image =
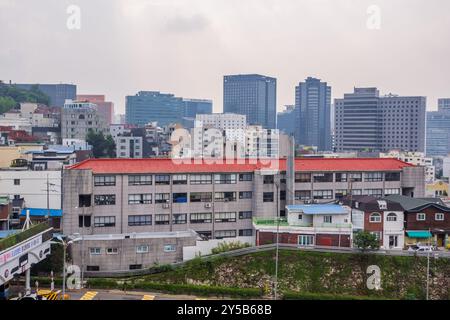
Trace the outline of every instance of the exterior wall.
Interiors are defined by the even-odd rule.
[[[142,137],[133,137],[119,136],[115,138],[116,148],[116,158],[143,158],[143,146]]]
[[[406,230],[427,230],[442,229],[450,232],[450,212],[444,212],[434,207],[430,207],[422,211],[426,216],[425,221],[417,221],[417,213],[409,212],[406,213],[406,227],[405,225]],[[444,213],[444,221],[435,221],[435,213]]]
[[[50,186],[49,199],[49,205],[50,209],[61,209],[61,187],[62,183],[61,176],[61,171],[57,170],[51,171],[12,170],[0,170],[0,195],[6,195],[13,199],[16,194],[24,198],[26,207],[33,208],[47,208],[47,175],[50,184],[55,184]],[[19,179],[19,185],[14,184],[14,179]]]
[[[351,247],[351,236],[343,234],[315,234],[315,245],[320,246]],[[271,244],[276,243],[277,235],[275,232],[257,231],[256,244],[259,245]],[[305,233],[284,233],[280,232],[278,236],[279,240],[279,243],[288,244],[299,245],[299,236]]]
[[[85,140],[89,130],[92,130],[97,133],[100,132],[107,133],[107,124],[95,105],[88,103],[80,103],[81,107],[77,108],[67,108],[66,106],[62,109],[61,118],[61,135],[62,139],[80,139]]]
[[[122,235],[122,239],[106,240],[96,240],[86,239],[82,241],[76,242],[72,245],[72,251],[73,262],[85,270],[90,266],[98,266],[100,271],[115,271],[130,270],[130,265],[141,265],[139,269],[148,268],[157,264],[166,264],[183,261],[183,248],[186,246],[191,246],[195,245],[195,236],[187,237],[165,237],[157,238],[153,237],[145,238],[135,238],[131,237],[127,239]],[[147,253],[137,253],[137,246],[146,245],[150,248]],[[175,252],[166,252],[164,248],[167,245],[175,245]],[[117,254],[107,254],[107,248],[112,248],[117,249]],[[90,248],[100,248],[100,254],[91,254]]]
[[[250,237],[244,237],[230,238],[218,240],[217,239],[205,241],[196,241],[195,246],[189,246],[183,248],[183,259],[184,261],[192,259],[200,255],[206,255],[211,254],[213,248],[216,248],[220,243],[224,243],[239,242],[243,244],[246,243],[252,246],[256,245],[255,244],[255,237],[254,236]]]

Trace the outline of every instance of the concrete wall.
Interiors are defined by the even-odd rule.
[[[184,261],[192,259],[200,255],[204,256],[210,254],[212,249],[217,247],[221,243],[227,243],[234,242],[247,243],[251,245],[251,246],[255,245],[255,237],[254,236],[250,237],[241,237],[221,239],[222,240],[214,239],[206,241],[196,241],[196,245],[192,246],[184,247],[183,252],[183,259]]]

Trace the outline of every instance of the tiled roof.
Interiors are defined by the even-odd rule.
[[[219,172],[250,172],[265,168],[273,170],[278,169],[284,171],[286,170],[286,159],[274,160],[262,160],[258,161],[254,160],[230,160],[231,163],[226,163],[227,160],[223,160],[222,163],[216,163],[212,160],[193,160],[185,159],[183,164],[180,160],[166,159],[156,159],[89,159],[69,167],[68,169],[89,169],[98,174],[119,173],[191,173],[196,172],[200,173]],[[295,170],[308,172],[315,171],[321,172],[326,171],[398,171],[405,167],[414,167],[414,166],[396,159],[388,158],[362,158],[320,159],[309,159],[299,158],[295,160]]]

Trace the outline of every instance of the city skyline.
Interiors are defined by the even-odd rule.
[[[117,107],[117,113],[124,113],[125,96],[143,90],[173,93],[178,96],[211,99],[214,103],[214,113],[222,110],[222,77],[227,74],[246,74],[257,73],[277,78],[277,109],[295,102],[295,84],[309,76],[321,79],[333,87],[332,99],[340,97],[354,87],[378,87],[382,94],[416,95],[427,96],[427,110],[437,110],[437,99],[450,96],[450,88],[448,79],[450,46],[440,39],[450,38],[450,23],[445,15],[450,5],[446,0],[432,7],[421,1],[348,1],[344,2],[322,1],[318,4],[311,1],[285,1],[281,4],[274,1],[248,1],[235,7],[232,1],[160,1],[140,0],[129,4],[117,1],[97,1],[93,3],[81,0],[76,3],[81,9],[81,30],[69,30],[66,26],[68,1],[45,6],[46,1],[35,3],[28,1],[17,2],[0,0],[0,35],[8,45],[0,54],[3,81],[21,83],[77,83],[79,92],[106,94]],[[378,5],[381,11],[380,30],[372,30],[366,27],[369,5]],[[32,46],[40,46],[40,56],[27,49]],[[428,35],[440,33],[439,40]],[[314,40],[314,46],[303,45]],[[148,39],[147,43],[142,41],[143,35]],[[90,50],[73,50],[78,47]],[[312,24],[318,28],[308,28]],[[241,36],[235,37],[237,30]]]

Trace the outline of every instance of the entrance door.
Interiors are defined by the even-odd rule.
[[[444,245],[445,238],[445,234],[438,234],[437,237],[437,246],[439,247],[443,247]]]
[[[398,236],[389,236],[389,246],[390,248],[397,247],[398,247]]]

